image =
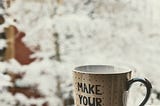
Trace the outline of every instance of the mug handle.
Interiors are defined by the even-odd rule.
[[[133,83],[138,82],[140,82],[144,84],[146,88],[147,92],[145,98],[139,106],[144,106],[148,100],[150,96],[152,87],[151,83],[146,79],[136,78],[132,78],[134,79],[129,80],[127,86],[128,84],[127,90],[129,90],[129,89]]]

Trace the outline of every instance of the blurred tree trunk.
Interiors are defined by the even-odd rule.
[[[54,33],[54,36],[53,34],[55,41],[54,42],[55,46],[55,50],[56,54],[55,52],[55,58],[57,61],[61,61],[60,54],[60,49],[59,38],[59,34],[58,33]]]

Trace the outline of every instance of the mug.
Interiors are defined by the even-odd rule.
[[[141,104],[138,106],[144,106],[148,100],[149,99],[152,87],[150,82],[146,79],[139,78],[135,78],[131,79],[131,69],[126,68],[122,67],[118,67],[110,65],[87,65],[85,66],[80,66],[74,69],[73,73],[74,93],[75,106],[126,106],[127,100],[128,91],[131,86],[134,82],[140,82],[144,84],[147,89],[146,91],[147,91],[145,98]]]

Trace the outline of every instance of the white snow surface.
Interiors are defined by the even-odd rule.
[[[16,19],[18,23],[14,23],[18,28],[26,33],[26,36],[23,40],[27,46],[31,48],[35,53],[30,57],[37,57],[37,60],[29,65],[22,66],[14,60],[12,60],[8,63],[1,63],[2,69],[1,71],[9,69],[15,72],[27,72],[22,80],[17,80],[16,84],[19,86],[38,85],[38,90],[40,90],[42,94],[46,95],[46,98],[40,99],[27,99],[23,94],[12,95],[6,91],[2,93],[1,98],[5,99],[6,104],[2,106],[13,106],[16,100],[20,100],[23,104],[28,105],[35,102],[39,106],[45,101],[49,101],[50,106],[62,106],[62,99],[56,96],[57,76],[60,76],[62,84],[62,92],[68,92],[72,89],[69,87],[67,88],[68,83],[72,83],[72,71],[74,67],[86,64],[109,64],[124,65],[134,67],[133,77],[146,77],[152,82],[154,91],[160,92],[160,85],[159,81],[160,73],[159,69],[160,59],[160,47],[159,49],[160,41],[160,22],[159,24],[160,16],[160,4],[158,0],[117,0],[103,0],[99,1],[93,0],[69,0],[71,1],[63,0],[62,4],[58,4],[55,0],[46,0],[43,4],[39,2],[30,2],[19,0],[17,0],[10,8],[5,10],[6,13],[10,14],[10,17]],[[129,96],[128,106],[134,106],[138,105],[145,95],[145,91],[144,87],[140,87],[139,84],[135,85],[131,88]],[[56,54],[54,41],[56,40],[52,35],[57,32],[59,36],[58,41],[60,45],[60,50],[61,62],[49,58]],[[156,99],[156,94],[153,92],[147,105],[160,105],[160,100]],[[38,46],[39,50],[34,49]]]
[[[7,46],[6,41],[5,39],[0,39],[0,50],[2,50]]]

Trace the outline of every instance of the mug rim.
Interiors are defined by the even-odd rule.
[[[109,65],[80,65],[82,66],[75,67],[73,71],[74,72],[82,73],[87,74],[123,74],[132,72],[132,69],[127,66],[123,66]],[[114,71],[110,72],[105,71],[101,70],[104,72],[97,71],[101,69],[100,68],[106,68],[107,70],[107,68],[111,68],[113,69],[111,70],[116,69],[118,70],[116,71],[112,72]],[[98,68],[100,69],[97,69],[96,71],[92,71],[86,70],[90,68]],[[86,69],[82,69],[85,68],[86,68]],[[123,71],[118,71],[121,70]]]

